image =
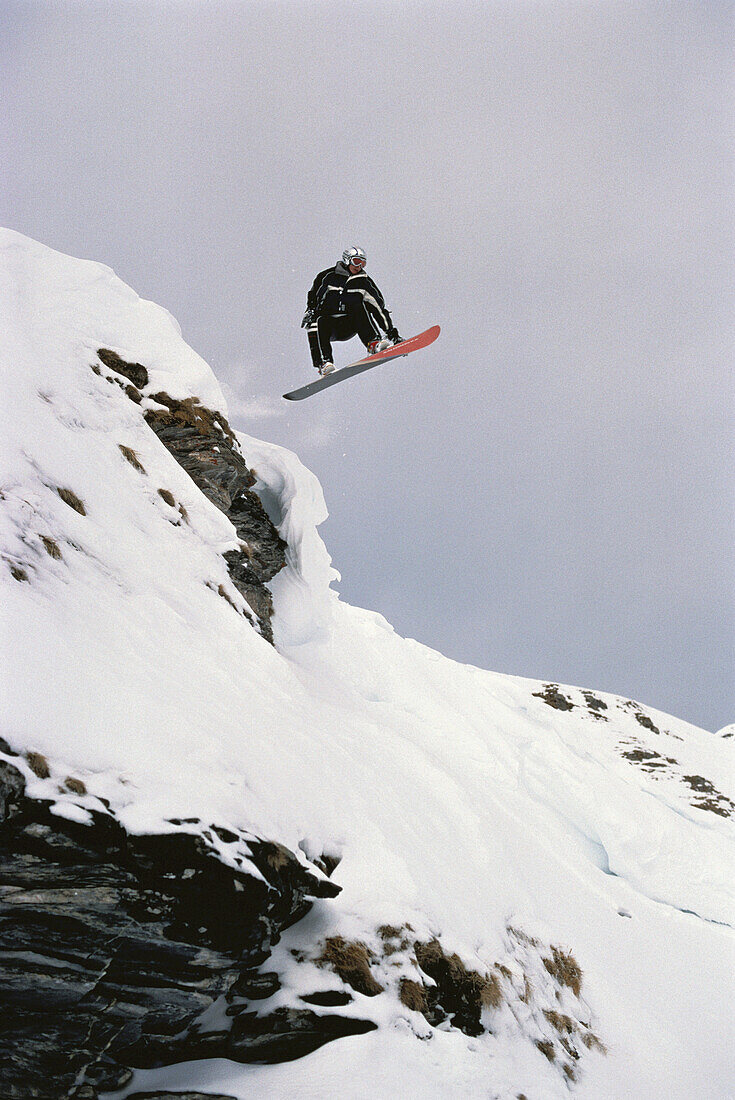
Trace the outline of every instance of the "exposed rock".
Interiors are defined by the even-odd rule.
[[[320,856],[315,858],[313,862],[330,878],[341,861],[341,856],[331,855],[323,852]]]
[[[675,736],[678,740],[682,739],[675,735],[669,734],[668,731],[663,731],[657,727],[651,718],[637,701],[629,699],[623,700],[621,704],[623,708],[633,713],[636,720],[643,728],[659,736],[665,733],[669,736]]]
[[[207,498],[231,520],[240,541],[240,547],[224,554],[232,581],[254,612],[263,636],[272,642],[272,597],[266,585],[284,566],[286,545],[267,515],[259,498],[252,488],[256,479],[243,458],[236,438],[224,416],[201,405],[196,398],[177,400],[162,392],[147,395],[155,405],[146,409],[145,418],[150,427]],[[148,371],[140,364],[127,363],[110,349],[98,349],[99,358],[108,369],[131,380],[138,396],[149,384]],[[162,498],[169,503],[174,500],[169,491],[159,489]],[[122,453],[132,462],[125,448],[121,447]]]
[[[25,789],[25,780],[22,774],[15,766],[4,760],[0,760],[0,824],[12,815],[20,805]]]
[[[541,699],[548,705],[558,710],[567,711],[574,709],[575,705],[564,695],[560,692],[558,684],[545,684],[543,692],[533,692],[533,696]]]
[[[277,973],[263,972],[253,975],[243,974],[230,989],[230,994],[236,994],[248,1000],[257,1000],[266,999],[274,994],[280,987],[280,981]]]
[[[160,393],[155,395],[156,402],[166,406],[166,410],[152,409],[146,413],[146,421],[208,499],[224,512],[233,524],[242,543],[241,549],[225,553],[232,580],[258,614],[271,616],[271,594],[263,587],[285,564],[285,544],[268,517],[258,496],[252,490],[255,478],[240,452],[239,446],[225,418],[201,406],[191,399],[180,402]]]
[[[635,714],[636,719],[642,727],[656,734],[660,734],[660,730],[655,725],[650,717],[641,711],[636,711]]]
[[[396,997],[408,1012],[420,1014],[431,1028],[457,1029],[474,1038],[493,1031],[500,1012],[515,1019],[520,1034],[544,1054],[567,1080],[577,1080],[587,1050],[606,1051],[592,1029],[592,1017],[581,997],[583,973],[570,951],[553,944],[545,944],[517,928],[508,926],[504,960],[479,970],[467,965],[459,955],[446,950],[438,935],[427,941],[417,939],[412,926],[407,924],[378,926],[372,948],[361,942],[332,937],[324,941],[319,955],[312,944],[304,944],[305,951],[292,947],[289,954],[299,962],[309,961],[335,971],[346,985],[365,995]],[[300,996],[301,1001],[319,1006],[337,1006],[350,1001],[351,993],[330,988]],[[428,1037],[425,1028],[412,1023],[421,1039]],[[244,1013],[237,1018],[247,1022],[250,1014]]]
[[[159,1036],[141,1036],[137,1043],[124,1052],[129,1061],[137,1066],[143,1067],[160,1065],[165,1061],[180,1061],[201,1058],[226,1058],[244,1063],[277,1063],[305,1056],[331,1040],[374,1030],[378,1027],[373,1021],[343,1017],[336,1014],[318,1014],[306,1009],[280,1008],[265,1016],[244,1010],[234,1017],[230,1030],[197,1033],[194,1028],[181,1044],[175,1058],[177,1039],[164,1043]]]
[[[582,693],[587,705],[588,711],[596,718],[602,720],[607,720],[606,716],[601,712],[608,709],[608,705],[602,700],[598,698],[590,691],[583,691]]]
[[[653,750],[646,750],[638,748],[622,752],[623,757],[635,763],[639,763],[647,769],[664,766],[666,761],[659,753]]]
[[[307,995],[303,995],[300,999],[306,1003],[312,1004],[316,1006],[327,1007],[334,1007],[343,1006],[349,1004],[353,999],[349,993],[340,991],[324,990]]]
[[[453,1024],[470,1036],[480,1035],[484,1030],[481,1020],[482,1009],[487,1005],[494,1006],[500,1001],[500,991],[494,975],[486,976],[467,968],[457,954],[446,955],[439,941],[435,939],[427,943],[416,943],[415,952],[419,967],[436,983],[425,991],[427,1007],[422,1010],[431,1024],[451,1013]]]
[[[690,798],[691,805],[698,809],[710,812],[723,817],[731,817],[735,809],[735,802],[718,790],[711,781],[702,776],[681,774],[676,758],[666,757],[654,750],[640,747],[634,739],[633,747],[622,751],[623,758],[638,766],[650,775],[675,779],[684,784],[694,793],[694,797]]]
[[[697,793],[699,797],[692,804],[700,809],[707,810],[723,817],[731,817],[735,808],[735,803],[717,790],[711,782],[699,775],[684,775],[683,779],[693,791]]]
[[[381,925],[376,931],[377,949],[336,936],[288,953],[294,959],[336,972],[348,988],[334,989],[334,977],[291,1003],[268,1009],[268,1000],[281,990],[277,952],[265,969],[282,931],[308,912],[314,898],[335,896],[340,888],[302,863],[284,845],[193,818],[169,820],[174,833],[133,837],[92,796],[80,795],[93,824],[86,825],[54,815],[51,803],[25,798],[23,774],[9,760],[0,762],[0,801],[7,820],[0,834],[0,936],[6,979],[0,990],[0,1011],[5,1023],[0,1049],[0,1094],[4,1100],[92,1099],[130,1083],[132,1070],[213,1057],[266,1064],[302,1057],[332,1039],[374,1030],[376,1021],[340,1015],[340,1009],[363,997],[397,996],[408,1011],[422,1014],[430,1026],[453,1027],[475,1037],[491,1030],[494,1013],[505,1003],[526,1006],[519,1019],[532,1021],[524,1034],[572,1081],[585,1049],[603,1049],[580,1002],[582,973],[571,953],[508,927],[508,957],[487,971],[477,972],[434,940],[418,941],[410,925]],[[218,845],[223,845],[240,870],[221,862]],[[559,1009],[561,989],[565,990],[565,1012]]]
[[[265,1017],[245,1019],[239,1016],[237,1028],[233,1028],[231,1039],[222,1056],[233,1057],[242,1062],[262,1062],[271,1063],[292,1060],[310,1053],[328,1041],[350,1035],[363,1034],[377,1029],[377,1024],[370,1020],[343,1017],[336,1014],[324,1015],[305,1010],[282,1008]]]
[[[369,1029],[373,1024],[297,1010],[280,1010],[262,1018],[248,1010],[248,1000],[267,997],[279,986],[276,974],[256,974],[284,929],[308,912],[314,898],[335,896],[340,888],[312,872],[284,847],[248,835],[245,850],[254,873],[226,866],[203,834],[211,830],[143,836],[128,835],[111,813],[88,809],[93,824],[87,826],[52,814],[50,803],[26,798],[22,773],[7,761],[0,761],[0,806],[5,823],[0,836],[0,939],[5,975],[0,991],[0,1012],[5,1023],[0,1041],[0,1093],[4,1100],[66,1097],[76,1087],[78,1097],[120,1087],[130,1080],[131,1067],[149,1067],[214,1055],[245,1061],[279,1060],[299,1056],[332,1038]],[[203,1011],[225,993],[234,1010],[229,1029],[213,1036],[196,1024]],[[219,830],[229,843],[244,840],[230,830]]]

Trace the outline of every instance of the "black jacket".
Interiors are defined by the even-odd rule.
[[[315,318],[323,314],[338,315],[346,312],[348,301],[348,295],[359,294],[364,298],[372,299],[386,319],[385,330],[392,328],[391,318],[386,308],[383,295],[373,280],[363,271],[353,275],[343,262],[339,261],[336,265],[321,272],[317,275],[307,297],[307,309],[313,312]]]

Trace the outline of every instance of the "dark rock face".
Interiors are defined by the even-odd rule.
[[[277,975],[258,972],[283,930],[308,912],[314,898],[335,896],[340,888],[311,872],[284,846],[232,832],[194,821],[178,823],[195,831],[139,836],[128,835],[110,811],[91,810],[91,825],[74,822],[51,813],[51,804],[25,797],[23,775],[7,760],[0,768],[0,938],[5,978],[0,986],[0,1095],[6,1100],[76,1096],[94,1100],[98,1092],[120,1087],[131,1079],[131,1067],[151,1067],[215,1055],[241,1061],[278,1061],[298,1057],[339,1036],[369,1030],[374,1024],[305,1010],[280,1009],[260,1017],[257,1004],[278,988]],[[241,871],[224,863],[213,848],[218,839],[245,853]],[[218,997],[223,1001],[216,1031],[206,1029],[199,1019]]]
[[[497,1004],[501,998],[496,981],[466,968],[457,955],[447,955],[437,940],[426,943],[416,943],[415,949],[418,966],[434,981],[435,985],[424,989],[425,1007],[419,1007],[429,1022],[436,1025],[451,1015],[452,1024],[470,1036],[480,1035],[485,1030],[481,1021],[482,1008],[486,1004]]]
[[[566,711],[574,709],[574,705],[564,694],[560,692],[558,685],[552,684],[545,684],[543,692],[533,692],[533,696],[541,699],[548,705],[557,710]]]
[[[735,808],[735,803],[726,796],[720,793],[708,779],[698,775],[685,775],[682,780],[697,794],[693,804],[698,808],[707,810],[723,817],[731,817]]]
[[[127,363],[109,349],[98,349],[100,360],[129,396],[139,403],[144,395],[161,407],[147,409],[145,416],[147,423],[208,499],[231,520],[240,541],[240,547],[224,553],[232,582],[254,611],[261,633],[272,643],[272,597],[266,585],[286,563],[286,545],[267,515],[259,498],[252,490],[255,478],[242,456],[237,440],[224,416],[206,408],[193,397],[180,402],[163,393],[146,393],[149,382],[147,369],[140,364]],[[120,376],[132,384],[125,385]]]
[[[6,760],[0,760],[0,822],[2,822],[14,812],[22,801],[25,788],[25,781],[20,771]],[[0,738],[0,746],[3,752],[10,753],[10,747]]]

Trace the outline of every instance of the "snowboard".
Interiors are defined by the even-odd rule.
[[[406,356],[412,352],[427,347],[436,340],[440,333],[440,326],[436,325],[417,335],[329,374],[283,395],[285,399],[294,401],[301,400],[384,362]]]

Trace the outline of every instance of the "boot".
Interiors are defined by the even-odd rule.
[[[392,346],[390,341],[387,337],[383,336],[370,341],[367,346],[368,354],[373,355]]]

